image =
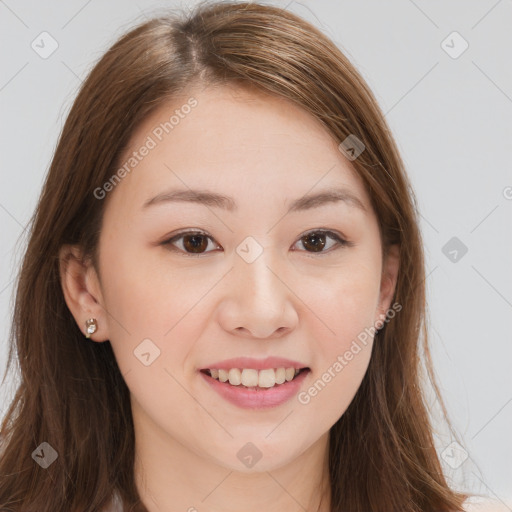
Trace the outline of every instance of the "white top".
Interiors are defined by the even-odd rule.
[[[466,512],[510,512],[512,509],[502,502],[498,500],[487,497],[470,497],[465,501],[464,506]]]

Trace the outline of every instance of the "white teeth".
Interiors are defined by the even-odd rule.
[[[234,386],[242,385],[251,388],[257,387],[264,388],[269,388],[291,381],[300,371],[292,367],[287,368],[282,367],[274,369],[274,368],[260,370],[252,369],[244,369],[232,368],[228,370],[220,369],[209,369],[211,377],[222,382],[227,382]]]
[[[286,372],[285,368],[277,368],[275,374],[275,383],[277,384],[281,384],[285,382],[286,378],[285,379]]]
[[[238,368],[234,368],[229,370],[229,381],[231,385],[237,385],[241,384],[241,372]]]
[[[243,369],[241,376],[241,381],[243,385],[249,387],[253,387],[258,386],[258,371],[254,369]]]
[[[274,386],[275,384],[275,373],[274,369],[263,369],[265,370],[260,370],[258,383],[259,387],[269,388]]]
[[[286,368],[285,375],[286,382],[287,381],[291,381],[295,375],[295,369],[293,368]]]

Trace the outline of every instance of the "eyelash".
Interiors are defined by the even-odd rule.
[[[187,235],[204,236],[213,242],[213,238],[205,232],[198,230],[192,230],[179,233],[164,241],[160,245],[165,246],[172,251],[181,253],[181,255],[188,257],[201,257],[213,251],[211,251],[200,253],[190,253],[176,247],[173,243]],[[300,236],[296,243],[301,241],[302,238],[312,234],[323,234],[333,239],[337,242],[337,246],[334,244],[334,250],[345,247],[350,247],[354,245],[353,243],[346,240],[335,232],[324,229],[315,229],[307,232]],[[313,255],[323,255],[332,252],[333,248],[332,247],[325,251],[314,252],[310,251],[303,251]]]

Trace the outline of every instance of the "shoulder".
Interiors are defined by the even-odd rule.
[[[498,500],[492,499],[487,497],[477,496],[472,496],[463,503],[465,512],[509,512],[510,508],[504,503]]]
[[[113,494],[111,502],[100,512],[122,512],[124,511],[123,504],[118,492],[117,491]]]

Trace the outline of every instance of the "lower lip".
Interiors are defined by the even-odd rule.
[[[310,370],[303,371],[292,380],[271,388],[261,389],[248,389],[244,387],[239,387],[233,386],[228,383],[223,383],[202,372],[199,372],[202,377],[218,394],[229,402],[239,407],[249,409],[264,409],[278,406],[283,404],[295,396],[298,392],[303,381],[310,372]]]

